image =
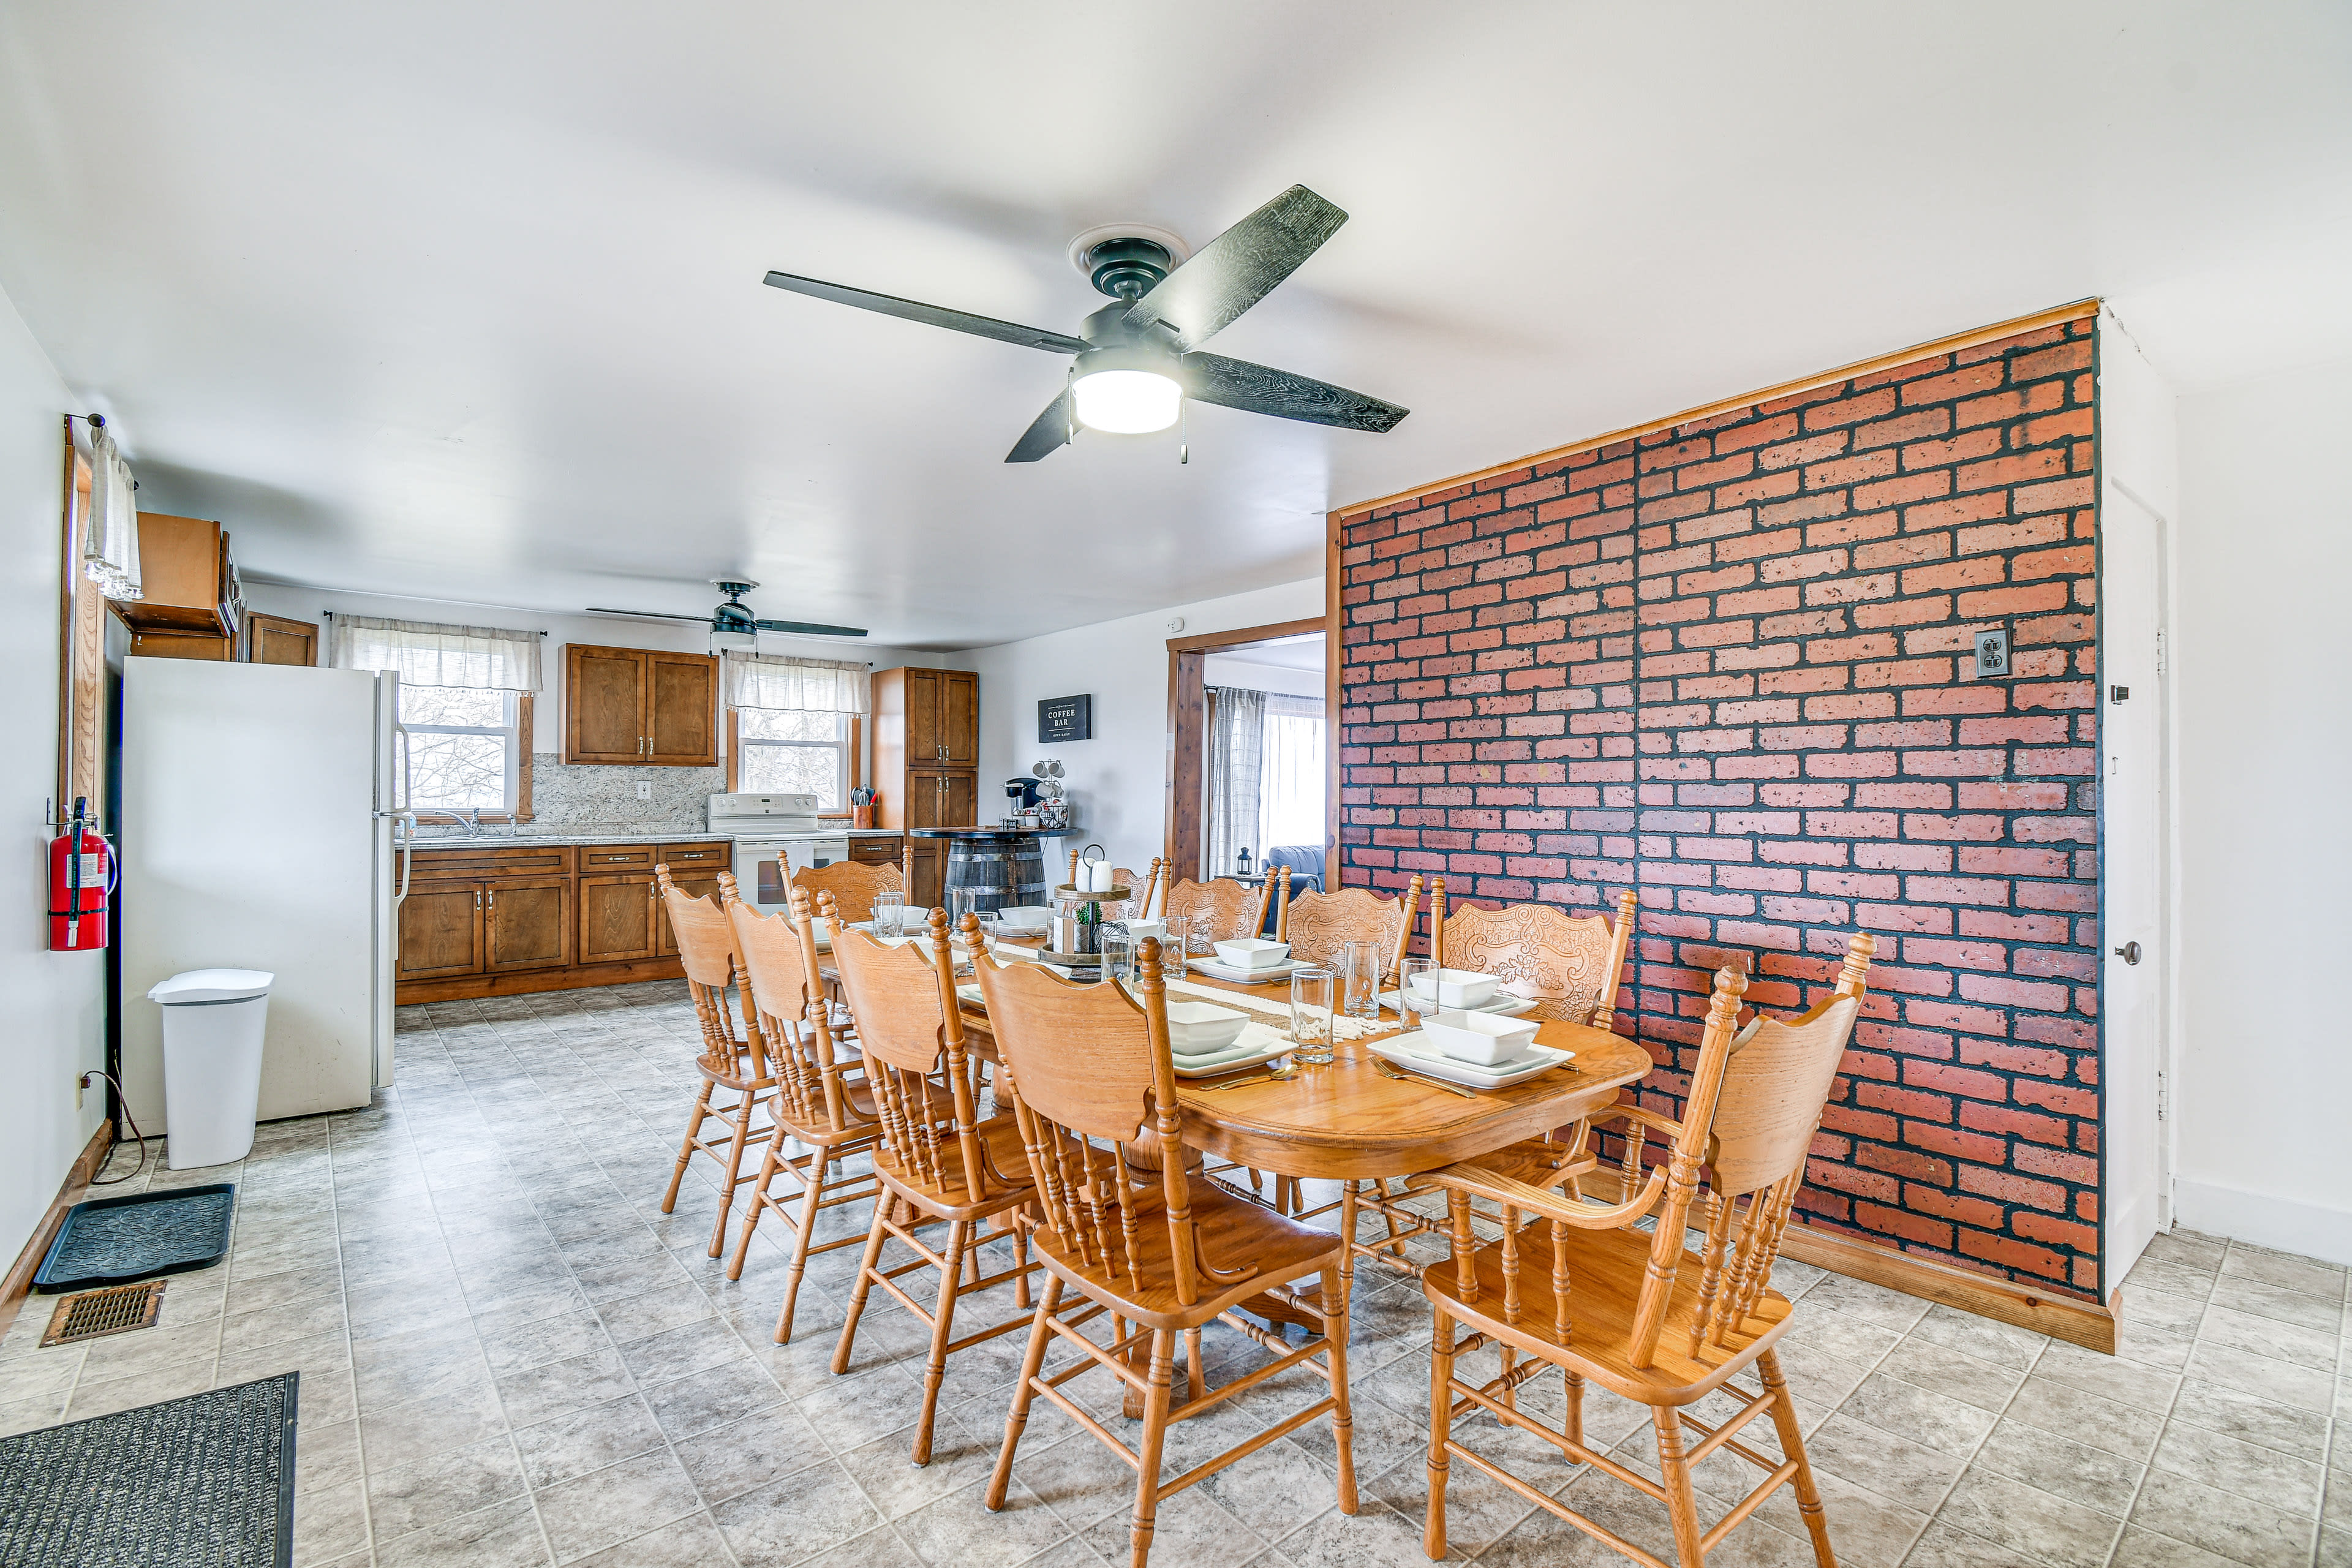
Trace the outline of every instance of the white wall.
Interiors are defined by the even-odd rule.
[[[445,601],[359,595],[283,584],[247,583],[247,595],[250,609],[322,625],[323,612],[546,632],[541,658],[543,688],[535,704],[534,753],[560,752],[564,647],[571,643],[690,652],[709,652],[709,628],[689,623],[554,614]],[[822,640],[762,634],[760,652],[845,661],[863,658],[877,670],[903,665],[954,668],[971,668],[967,655],[867,646],[847,640]],[[755,611],[761,606],[757,592],[748,597]],[[722,597],[713,589],[713,605]]]
[[[1240,656],[1213,655],[1203,660],[1203,684],[1227,686],[1320,699],[1327,696],[1325,671],[1254,663]]]
[[[103,1067],[104,955],[99,952],[64,954],[47,952],[46,805],[56,790],[62,530],[62,415],[80,409],[5,296],[0,296],[0,656],[10,674],[0,685],[0,731],[13,739],[0,752],[0,801],[14,845],[0,905],[0,996],[5,999],[6,1028],[0,1031],[0,1270],[5,1270],[32,1234],[102,1116],[102,1089],[75,1110],[75,1079],[80,1071]]]
[[[980,778],[982,815],[992,819],[1003,780],[1027,773],[1041,756],[1063,761],[1072,796],[1078,803],[1080,836],[1066,847],[1100,842],[1115,863],[1139,870],[1163,852],[1167,747],[1168,621],[1181,616],[1184,637],[1320,616],[1326,612],[1324,584],[1320,576],[1247,593],[1186,605],[971,651],[970,667],[980,672],[982,717]],[[1092,694],[1092,740],[1042,747],[1036,741],[1036,704],[1040,700],[1086,693]]]
[[[2338,995],[2352,943],[2352,817],[2345,808],[2352,765],[2352,724],[2339,670],[2346,584],[2352,582],[2352,500],[2337,460],[2352,419],[2352,361],[2274,374],[2179,400],[2180,478],[2175,629],[2180,924],[2178,1218],[2189,1227],[2352,1264],[2352,1142],[2343,1126],[2352,1098],[2352,1056]]]

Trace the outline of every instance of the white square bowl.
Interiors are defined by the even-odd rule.
[[[1217,942],[1214,946],[1220,959],[1234,968],[1253,971],[1274,968],[1286,959],[1290,949],[1287,943],[1259,938],[1246,938],[1236,940]]]
[[[997,910],[1001,923],[1009,931],[1029,934],[1042,933],[1045,931],[1054,910],[1048,906],[1009,906]]]
[[[1424,1019],[1423,1029],[1433,1042],[1446,1055],[1475,1065],[1490,1067],[1519,1058],[1534,1044],[1538,1024],[1482,1012],[1448,1010],[1436,1013]]]
[[[1477,1009],[1490,1001],[1501,984],[1500,977],[1484,973],[1448,968],[1412,977],[1412,994],[1417,998],[1426,998],[1433,975],[1436,985],[1438,1005],[1444,1009]]]
[[[1171,1049],[1177,1055],[1199,1057],[1227,1047],[1236,1040],[1250,1019],[1244,1012],[1202,1002],[1171,1002],[1166,1006]]]

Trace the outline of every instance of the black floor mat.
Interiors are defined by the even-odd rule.
[[[72,1206],[34,1280],[36,1290],[55,1293],[203,1268],[219,1260],[229,1249],[235,1201],[235,1184],[215,1184],[85,1202]]]
[[[0,1564],[16,1568],[286,1568],[291,1563],[298,1372],[0,1439]]]

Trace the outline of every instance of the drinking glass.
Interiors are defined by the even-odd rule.
[[[1187,973],[1186,962],[1194,918],[1189,915],[1170,915],[1162,918],[1163,930],[1160,937],[1162,971],[1166,979],[1182,978]]]
[[[1341,1011],[1349,1017],[1375,1020],[1379,1017],[1381,973],[1381,956],[1376,942],[1357,941],[1341,943],[1336,964],[1341,979]]]
[[[979,889],[969,888],[958,888],[948,889],[948,914],[951,932],[961,934],[963,915],[975,911],[980,895]]]
[[[1297,1047],[1293,1056],[1298,1064],[1310,1066],[1328,1065],[1332,1058],[1332,1016],[1336,976],[1331,969],[1308,965],[1292,972],[1290,997],[1291,1037]]]
[[[975,910],[983,949],[992,952],[1003,934],[1003,928],[1001,915],[994,910]]]
[[[1411,1026],[1419,1027],[1416,1017],[1422,1020],[1439,1010],[1436,962],[1433,958],[1423,956],[1408,956],[1402,963],[1399,971],[1400,1014]]]
[[[1135,978],[1137,942],[1123,930],[1107,929],[1101,934],[1099,942],[1102,958],[1100,978],[1105,981],[1131,981]]]
[[[898,934],[902,927],[905,906],[904,893],[898,891],[886,890],[875,893],[873,900],[873,931],[878,937]]]

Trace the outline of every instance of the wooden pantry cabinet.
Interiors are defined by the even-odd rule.
[[[488,846],[476,842],[437,843],[413,850],[408,893],[400,909],[395,1001],[406,1004],[681,977],[676,945],[656,892],[654,866],[667,863],[679,886],[694,895],[714,894],[718,874],[731,864],[731,844],[719,840],[663,845]]]
[[[874,784],[878,792],[877,826],[886,827],[976,826],[980,698],[977,674],[967,671],[898,668],[875,672],[871,681]]]
[[[566,646],[562,761],[572,765],[717,766],[719,662],[716,656],[573,644]]]

